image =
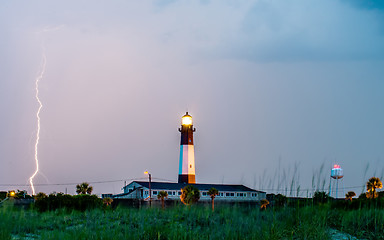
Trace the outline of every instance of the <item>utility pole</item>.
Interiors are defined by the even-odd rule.
[[[151,174],[147,171],[143,172],[146,174],[148,174],[149,178],[149,202],[151,208],[151,200],[152,202],[151,193]]]

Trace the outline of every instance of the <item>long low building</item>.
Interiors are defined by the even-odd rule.
[[[254,190],[243,185],[212,184],[190,184],[182,183],[160,182],[151,182],[152,199],[157,199],[157,196],[160,191],[166,191],[168,194],[168,199],[180,199],[181,189],[188,185],[192,185],[199,189],[200,193],[200,201],[207,201],[212,200],[208,194],[208,189],[214,188],[218,190],[219,194],[216,196],[215,201],[249,202],[250,201],[259,201],[266,198],[266,193],[261,191]],[[111,196],[114,198],[125,199],[137,199],[142,200],[149,199],[149,192],[150,190],[148,181],[134,181],[129,184],[123,187],[123,193]]]

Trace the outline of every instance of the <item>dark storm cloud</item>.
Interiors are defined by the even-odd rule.
[[[324,1],[320,2],[312,1],[259,1],[254,3],[246,14],[239,31],[235,33],[234,39],[228,47],[229,54],[235,56],[257,61],[291,61],[322,60],[320,61],[378,59],[382,59],[384,55],[383,12],[368,12],[359,8],[353,8],[348,4],[336,1]]]
[[[143,170],[149,170],[156,177],[173,180],[177,178],[179,147],[178,125],[187,108],[194,118],[197,131],[195,136],[197,180],[203,182],[245,183],[251,187],[260,186],[259,178],[266,172],[263,182],[273,182],[279,157],[286,172],[299,162],[302,188],[307,187],[308,180],[323,161],[329,166],[336,161],[346,169],[346,185],[359,185],[364,181],[361,171],[368,162],[377,169],[383,168],[376,161],[383,158],[384,113],[382,108],[383,96],[383,33],[382,9],[368,8],[342,1],[161,1],[69,1],[57,2],[41,1],[5,1],[0,4],[0,73],[0,110],[2,114],[0,121],[0,183],[25,183],[34,169],[33,152],[37,105],[34,96],[34,80],[40,68],[44,45],[47,59],[46,73],[41,82],[41,98],[43,102],[40,153],[42,173],[53,183],[91,181],[143,177]],[[96,192],[119,192],[123,182],[95,186]],[[39,174],[35,181],[42,184],[48,181]],[[65,191],[51,187],[40,191]]]
[[[384,2],[380,0],[344,0],[344,3],[353,5],[357,7],[358,8],[373,10],[377,9],[380,10],[384,10]]]

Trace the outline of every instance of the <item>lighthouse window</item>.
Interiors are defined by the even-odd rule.
[[[191,139],[189,139],[189,142],[191,142]]]
[[[192,165],[190,165],[190,168],[192,168]]]

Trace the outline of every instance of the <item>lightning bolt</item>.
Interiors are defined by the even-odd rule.
[[[36,137],[35,148],[35,154],[34,156],[36,168],[34,174],[29,178],[29,182],[32,190],[32,194],[35,195],[35,189],[33,184],[33,180],[39,171],[39,170],[38,147],[40,138],[40,113],[43,106],[41,101],[39,97],[39,83],[42,79],[44,75],[46,66],[46,60],[45,49],[43,46],[43,53],[41,70],[37,77],[36,76],[35,87],[35,98],[39,106],[37,112],[36,111],[37,125]]]
[[[41,130],[40,121],[41,120],[40,115],[41,110],[43,107],[43,105],[39,97],[39,83],[43,78],[45,72],[47,59],[46,59],[44,39],[42,41],[42,61],[40,73],[37,76],[35,82],[35,98],[38,104],[38,109],[36,113],[37,123],[36,139],[35,144],[35,152],[34,157],[36,168],[34,172],[30,178],[29,179],[30,186],[32,190],[32,194],[35,195],[35,190],[33,182],[34,177],[39,173],[39,165],[38,152],[38,148],[40,137],[40,128]],[[39,35],[47,32],[59,30],[60,28],[64,26],[65,25],[59,25],[61,26],[53,27],[46,27],[40,31],[39,31],[35,33]]]

